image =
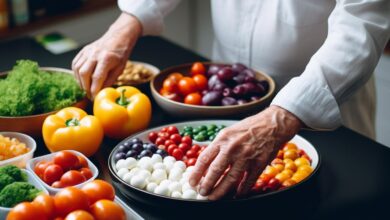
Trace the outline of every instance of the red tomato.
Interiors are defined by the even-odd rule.
[[[148,136],[149,140],[153,143],[155,143],[156,139],[158,138],[158,134],[155,132],[150,132]]]
[[[167,150],[168,154],[172,155],[173,151],[173,150],[178,148],[176,144],[172,144],[168,146]]]
[[[105,181],[101,180],[95,180],[93,181],[88,183],[84,185],[81,189],[87,196],[90,204],[92,204],[99,200],[105,199],[113,201],[115,197],[115,191],[112,185],[111,185]]]
[[[179,144],[178,148],[182,150],[183,152],[187,152],[190,148],[190,145],[186,144],[187,143],[183,143]]]
[[[82,210],[77,210],[75,211],[74,211],[68,214],[64,220],[94,220],[93,214],[92,216],[89,212]]]
[[[43,194],[39,194],[33,201],[34,205],[39,209],[43,210],[47,218],[51,219],[54,217],[55,213],[55,206],[53,197],[49,196],[51,195]]]
[[[171,93],[167,91],[163,88],[160,90],[160,94],[164,97],[173,101],[180,102],[184,101],[183,100],[183,99],[180,94],[176,93]]]
[[[158,148],[166,151],[167,147],[164,145],[158,145]]]
[[[64,171],[72,169],[78,166],[79,166],[79,161],[78,156],[68,151],[61,151],[57,153],[56,153],[53,159],[54,164],[61,166]]]
[[[187,95],[191,93],[197,92],[197,87],[195,82],[192,78],[188,77],[183,77],[179,82],[179,90],[182,95]]]
[[[176,160],[181,160],[183,158],[184,154],[182,150],[178,148],[177,148],[173,150],[172,155]]]
[[[192,158],[188,159],[186,165],[188,166],[186,167],[193,166],[196,164],[197,159],[195,158]]]
[[[34,172],[42,179],[43,179],[43,176],[45,169],[50,165],[54,163],[51,161],[50,162],[46,161],[41,161],[37,163],[34,168]]]
[[[180,144],[182,137],[178,134],[174,134],[170,136],[170,140],[171,140],[176,144],[178,144],[176,145]]]
[[[124,220],[126,219],[126,215],[124,211],[121,206],[112,201],[103,199],[96,202],[92,205],[90,209],[90,213],[93,215],[96,220],[113,220],[111,219],[120,220]]]
[[[172,144],[175,144],[175,142],[171,140],[166,140],[164,144],[166,146],[168,146]]]
[[[196,151],[198,151],[202,148],[200,146],[195,144],[195,146],[194,144],[191,148],[191,150]]]
[[[52,183],[51,186],[51,187],[56,188],[63,188],[64,187],[62,183],[60,181],[56,181]]]
[[[8,214],[6,220],[32,220],[30,219],[39,220],[44,220],[49,219],[45,214],[44,210],[39,208],[33,203],[26,202],[22,202],[17,205],[13,208],[11,210]]]
[[[158,145],[164,145],[164,144],[166,140],[166,138],[162,137],[158,137],[156,140],[155,144]]]
[[[197,156],[197,151],[195,151],[191,149],[186,152],[186,156],[189,158],[196,158]]]
[[[167,132],[168,131],[168,127],[164,127],[159,131],[162,132]]]
[[[63,174],[60,180],[62,185],[66,187],[69,186],[73,186],[81,183],[86,181],[86,179],[81,173],[81,172],[74,170],[70,170]]]
[[[191,93],[186,96],[184,100],[185,105],[186,104],[193,105],[201,105],[202,103],[202,96],[197,92],[193,93]]]
[[[73,187],[67,187],[59,192],[54,196],[54,200],[56,209],[56,214],[59,216],[65,216],[69,213],[76,210],[88,210],[89,206],[88,198],[86,194],[81,190],[77,188]]]
[[[276,190],[280,188],[281,184],[279,180],[275,178],[271,178],[268,183],[267,186],[272,190]]]
[[[205,75],[206,71],[206,69],[204,65],[200,62],[196,62],[192,65],[191,70],[191,74],[193,75],[202,74],[200,75]]]
[[[168,78],[164,80],[163,85],[163,89],[168,92],[170,93],[174,93],[178,91],[178,84],[175,80]]]
[[[88,168],[82,168],[79,170],[80,172],[85,178],[87,180],[91,178],[92,178],[93,174],[91,170]]]
[[[169,79],[177,83],[179,82],[179,80],[184,76],[180,73],[177,72],[173,73],[172,73],[166,78]]]
[[[192,77],[194,80],[199,91],[202,91],[207,89],[208,87],[208,79],[203,75],[198,74]]]
[[[184,136],[183,138],[182,136],[181,143],[185,143],[189,145],[190,147],[192,144],[192,138],[189,136]]]
[[[43,181],[49,185],[50,185],[54,182],[60,179],[63,174],[64,173],[62,167],[56,164],[51,164],[45,169],[43,177]]]
[[[84,156],[78,156],[79,164],[79,168],[84,168],[82,167],[87,168],[89,167],[89,166],[87,161]]]
[[[171,135],[167,132],[161,132],[163,131],[159,132],[158,131],[158,135],[157,133],[158,137],[163,137],[168,139],[170,136]]]
[[[178,127],[173,126],[169,126],[167,130],[168,134],[172,135],[173,134],[178,134],[179,132],[177,128]]]

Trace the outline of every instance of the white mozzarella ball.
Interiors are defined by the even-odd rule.
[[[126,159],[124,163],[126,168],[131,169],[135,167],[136,167],[137,163],[137,160],[135,158],[131,157],[130,157]]]
[[[188,190],[192,190],[195,191],[197,190],[188,183],[190,182],[185,182],[182,186],[182,192],[184,192]]]
[[[173,167],[174,163],[174,162],[167,160],[169,161],[164,161],[164,166],[165,166],[168,173],[170,172]]]
[[[173,163],[177,160],[172,156],[166,156],[163,160],[164,164],[166,161],[169,161]]]
[[[115,167],[118,172],[121,168],[126,168],[125,161],[124,159],[121,159],[117,161]]]
[[[134,175],[138,174],[138,173],[141,169],[137,167],[135,167],[129,171],[132,175]]]
[[[138,160],[138,165],[139,163],[150,162],[151,160],[151,158],[146,156],[144,157],[142,157],[142,158]]]
[[[118,170],[117,174],[122,180],[124,176],[124,175],[130,171],[126,168],[122,168]]]
[[[161,195],[168,196],[170,195],[170,192],[167,186],[163,185],[160,185],[156,187],[154,191],[154,193]]]
[[[152,174],[151,181],[153,181],[157,183],[158,184],[162,181],[166,179],[167,179],[167,174],[165,170],[166,169],[157,169],[155,170],[154,170]]]
[[[146,179],[141,175],[136,175],[132,177],[130,183],[133,186],[137,188],[142,189],[146,186]]]
[[[196,199],[199,200],[208,200],[208,197],[200,195],[201,194],[197,194],[197,195]]]
[[[188,172],[184,172],[182,175],[182,179],[184,179],[188,180],[190,175]]]
[[[143,176],[143,179],[144,177],[147,181],[151,176],[152,175],[151,172],[148,170],[140,170],[137,174],[137,175]]]
[[[153,182],[151,182],[147,184],[146,189],[148,192],[154,192],[155,188],[158,186],[157,183]]]
[[[176,191],[181,191],[182,186],[181,183],[180,183],[176,181],[172,182],[171,182],[168,187],[171,192]]]
[[[197,198],[197,194],[196,191],[195,191],[191,189],[187,189],[189,190],[185,190],[182,195],[182,198],[185,199],[195,199]]]
[[[160,163],[163,161],[161,155],[157,154],[153,154],[152,158],[151,156],[151,161],[153,164],[161,162]]]
[[[186,169],[186,166],[184,162],[182,161],[176,161],[173,166],[175,168],[180,168],[182,171],[183,173]]]
[[[178,191],[174,191],[171,193],[171,197],[176,198],[182,198],[182,193]]]
[[[144,157],[138,162],[137,166],[142,169],[152,171],[153,169],[153,165],[149,157]],[[143,159],[145,159],[143,158],[149,158],[145,160],[141,160]]]
[[[187,179],[183,177],[182,177],[179,182],[183,185],[187,182],[188,182],[188,179]]]
[[[165,170],[166,169],[165,165],[161,162],[156,162],[158,163],[153,164],[153,168],[154,170],[159,169],[164,169]]]
[[[167,179],[163,180],[162,180],[159,185],[162,186],[166,186],[168,189],[168,187],[172,181],[171,181]]]
[[[122,179],[126,182],[130,184],[131,179],[134,175],[129,172],[128,172],[125,174],[124,175]]]
[[[182,176],[182,172],[181,168],[177,168],[176,167],[172,168],[172,169],[169,174],[169,180],[174,181],[180,181],[180,180]]]

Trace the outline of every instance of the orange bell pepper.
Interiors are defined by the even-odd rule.
[[[128,86],[123,86],[115,89],[113,88],[105,88],[99,92],[95,99],[93,108],[94,114],[101,122],[106,136],[117,139],[122,139],[134,133],[145,129],[149,124],[151,117],[152,109],[150,100],[147,96],[134,87]]]
[[[104,135],[102,126],[97,117],[91,115],[87,115],[87,113],[81,109],[74,107],[66,107],[55,114],[47,117],[44,122],[42,129],[44,141],[49,150],[53,152],[64,150],[75,150],[80,152],[89,157],[93,155],[99,148]]]

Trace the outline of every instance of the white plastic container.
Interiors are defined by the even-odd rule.
[[[50,195],[54,195],[58,192],[64,188],[54,188],[50,186],[47,184],[37,176],[34,172],[34,168],[37,163],[41,161],[52,161],[54,157],[54,155],[59,152],[55,152],[50,154],[49,154],[31,159],[27,164],[27,169],[33,173],[33,174],[41,183],[48,191]],[[80,188],[85,184],[92,181],[93,180],[97,177],[99,172],[98,171],[97,167],[85,156],[81,153],[77,151],[71,150],[65,150],[74,153],[75,155],[84,157],[88,163],[89,168],[91,171],[93,175],[92,177],[84,182],[74,186],[75,187]]]
[[[28,170],[22,169],[22,172],[25,172],[27,175],[28,180],[27,180],[30,184],[34,185],[37,189],[41,190],[45,193],[47,194],[49,193],[45,187],[44,187],[33,173]],[[0,219],[6,219],[6,217],[9,212],[12,208],[1,207],[0,205]]]
[[[25,168],[26,166],[27,161],[31,160],[36,149],[36,144],[35,140],[31,137],[25,134],[16,132],[0,132],[0,135],[2,135],[6,137],[15,138],[19,140],[21,142],[25,143],[26,147],[30,148],[29,152],[26,153],[6,160],[0,161],[0,166],[10,165],[14,165],[20,168]]]

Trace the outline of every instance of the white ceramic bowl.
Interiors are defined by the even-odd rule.
[[[22,169],[22,172],[24,172],[27,174],[28,182],[33,185],[38,189],[47,194],[48,194],[48,192],[47,190],[40,182],[32,172],[28,170]],[[6,219],[6,217],[9,212],[12,208],[1,207],[0,205],[0,219]]]
[[[27,161],[33,158],[33,155],[36,149],[36,143],[34,139],[28,135],[16,132],[0,132],[0,135],[7,136],[5,137],[15,138],[19,140],[21,142],[25,143],[26,147],[30,148],[29,149],[29,152],[6,160],[0,161],[0,166],[10,165],[14,165],[20,168],[25,168],[26,166]]]
[[[33,174],[39,181],[48,191],[51,195],[55,195],[57,192],[62,191],[60,190],[64,188],[56,188],[52,187],[47,184],[37,176],[34,172],[34,168],[37,163],[41,161],[52,161],[56,153],[59,153],[57,152],[53,152],[55,153],[48,154],[43,156],[37,157],[27,162],[27,169],[33,173]],[[75,155],[84,157],[88,163],[89,168],[93,174],[93,176],[89,179],[84,182],[74,186],[75,187],[80,188],[87,183],[92,181],[93,180],[97,177],[99,172],[96,166],[85,156],[81,153],[77,151],[71,150],[66,150],[73,153],[75,154]]]

